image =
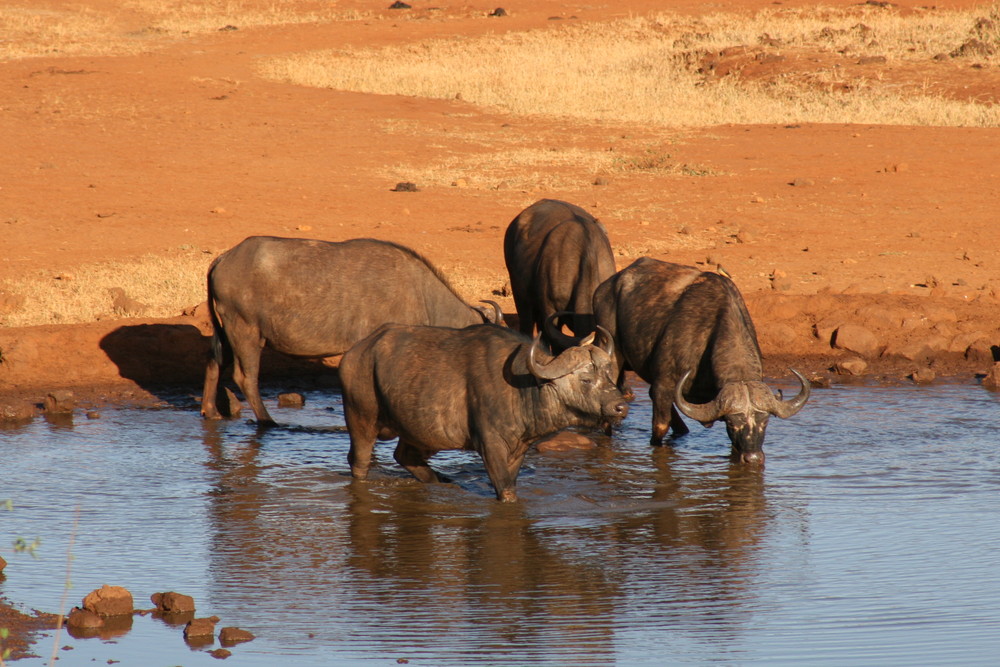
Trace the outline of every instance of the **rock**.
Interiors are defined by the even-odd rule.
[[[994,55],[995,51],[993,47],[986,43],[976,39],[970,39],[949,53],[952,58],[967,57],[984,57]]]
[[[225,659],[229,658],[233,653],[227,649],[223,648],[219,648],[211,651],[209,653],[213,658],[220,659]]]
[[[920,368],[913,371],[908,377],[914,382],[920,384],[930,383],[936,378],[936,374],[931,368]]]
[[[828,376],[817,374],[813,374],[808,378],[811,387],[816,388],[830,388],[832,385],[832,379]]]
[[[49,414],[60,414],[71,413],[75,407],[75,398],[72,392],[67,390],[56,390],[48,394],[44,401],[44,411]]]
[[[459,178],[451,183],[452,187],[461,188],[468,188],[468,181],[464,178]]]
[[[388,8],[391,9],[409,9],[413,7],[409,4],[400,0],[397,0],[391,4]]]
[[[415,183],[409,182],[400,182],[391,190],[397,192],[418,192],[419,190]]]
[[[887,62],[887,57],[883,55],[876,55],[874,56],[864,56],[860,58],[857,62],[858,66],[859,65],[883,64]]]
[[[835,363],[834,367],[834,371],[841,375],[857,376],[863,374],[867,368],[867,364],[863,359],[856,357],[852,357],[847,359],[841,360]]]
[[[998,356],[1000,349],[989,343],[988,339],[983,338],[976,340],[967,347],[964,353],[965,359],[980,363],[991,363],[999,361]]]
[[[609,180],[603,176],[597,176],[593,182],[593,185],[598,186],[604,186],[609,184]]]
[[[0,573],[6,567],[7,563],[7,562],[1,555],[0,557]]]
[[[127,589],[119,586],[111,586],[104,584],[101,589],[94,590],[83,599],[83,608],[87,610],[102,616],[132,615],[134,609],[133,596]]]
[[[837,328],[832,337],[832,347],[845,350],[867,358],[872,358],[878,356],[879,348],[879,341],[871,331],[864,327],[853,324],[846,324]]]
[[[996,362],[984,378],[983,377],[982,386],[987,389],[993,391],[1000,391],[1000,362]]]
[[[236,627],[224,627],[219,634],[219,640],[224,645],[231,645],[256,639],[254,634]]]
[[[194,599],[190,596],[174,592],[166,592],[162,593],[155,593],[151,596],[151,600],[158,610],[165,613],[180,613],[195,612],[195,606]]]
[[[581,434],[571,431],[561,431],[545,438],[539,441],[536,445],[536,449],[540,452],[546,453],[593,449],[597,446],[591,439]]]
[[[197,618],[190,621],[185,625],[184,634],[184,638],[214,638],[215,630],[215,626],[220,618],[213,616],[206,618]]]
[[[36,415],[36,407],[32,404],[26,401],[21,401],[12,403],[4,403],[0,404],[0,424],[11,424],[26,423],[32,421]]]
[[[508,12],[502,7],[498,7],[488,14],[488,16],[497,17],[503,17],[508,16]]]
[[[301,394],[293,392],[283,393],[278,395],[277,399],[279,407],[286,408],[300,408],[304,406],[305,401],[305,397]]]
[[[103,627],[105,623],[104,619],[99,615],[91,611],[78,607],[74,607],[69,614],[66,622],[69,627],[80,629],[91,629]]]
[[[148,311],[149,306],[129,297],[121,287],[112,287],[107,290],[111,296],[112,302],[112,308],[115,314],[123,316],[136,316],[141,315]]]
[[[90,420],[96,420],[101,419],[101,413],[95,410],[88,410],[85,414],[86,418]]]
[[[815,181],[810,178],[794,178],[789,184],[795,187],[806,187],[815,185]]]

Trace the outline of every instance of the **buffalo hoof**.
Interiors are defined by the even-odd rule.
[[[503,503],[507,503],[516,502],[517,500],[516,492],[512,489],[505,489],[498,494],[498,500]]]
[[[368,475],[368,469],[365,469],[352,466],[351,468],[352,478],[360,480],[366,480]]]

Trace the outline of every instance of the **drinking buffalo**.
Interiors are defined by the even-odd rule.
[[[593,346],[594,334],[553,358],[540,349],[539,340],[492,324],[461,329],[387,325],[358,343],[343,356],[339,368],[343,391],[344,411],[351,442],[349,460],[354,478],[366,479],[376,439],[399,438],[394,459],[422,482],[435,482],[441,478],[427,464],[427,459],[438,451],[453,449],[475,450],[481,455],[499,501],[514,501],[516,478],[529,444],[538,438],[573,425],[595,426],[608,420],[621,420],[629,409],[613,380],[612,341],[608,335],[604,347]]]
[[[673,404],[689,417],[709,426],[720,418],[726,422],[734,460],[763,463],[762,446],[769,415],[787,418],[800,411],[810,395],[809,382],[793,369],[802,386],[796,398],[786,401],[776,398],[762,380],[762,361],[754,327],[738,289],[727,277],[693,268],[642,257],[601,285],[593,296],[597,324],[609,330],[616,340],[616,360],[622,372],[628,367],[649,383],[653,408],[652,445],[659,445],[670,426],[676,436],[689,432]]]
[[[562,324],[568,325],[578,337],[594,331],[592,300],[595,289],[616,271],[613,254],[604,226],[584,209],[562,201],[543,199],[523,210],[507,227],[504,242],[504,253],[521,332],[531,335],[535,327],[542,332],[550,317],[557,314],[555,332],[546,330],[546,336],[562,348],[569,344],[559,337],[557,331]]]
[[[259,424],[274,424],[259,395],[258,380],[261,351],[265,345],[288,355],[317,358],[339,354],[386,322],[460,327],[502,319],[495,303],[491,311],[467,305],[438,270],[414,250],[386,241],[359,239],[340,242],[259,236],[248,238],[214,260],[208,271],[208,305],[213,327],[212,354],[207,365],[201,412],[207,418],[216,419],[221,416],[216,404],[220,371],[232,363],[234,379],[250,403]]]

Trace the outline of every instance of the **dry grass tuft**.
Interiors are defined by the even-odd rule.
[[[180,315],[183,309],[193,306],[205,300],[205,278],[212,256],[204,252],[190,251],[178,255],[164,256],[147,256],[133,262],[96,264],[81,266],[70,274],[54,275],[50,272],[40,272],[33,276],[0,283],[0,295],[13,295],[0,312],[0,326],[14,327],[47,324],[79,323],[126,316],[171,317]]]
[[[784,53],[819,53],[842,59],[877,53],[888,61],[928,60],[941,53],[951,53],[974,38],[1000,52],[1000,12],[995,5],[987,10],[958,12],[930,11],[905,13],[878,8],[768,10],[752,15],[718,14],[699,19],[666,14],[602,24],[567,25],[545,30],[461,39],[438,39],[410,45],[351,51],[332,50],[272,58],[261,63],[261,75],[290,83],[374,93],[461,100],[515,114],[532,114],[668,126],[802,122],[990,126],[1000,124],[998,107],[949,99],[861,78],[846,86],[829,72],[809,80],[787,76],[756,82],[740,76],[717,77],[703,66],[706,57],[732,47],[761,48]],[[985,50],[981,58],[990,63],[998,59]]]

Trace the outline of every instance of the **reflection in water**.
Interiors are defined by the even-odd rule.
[[[42,421],[0,432],[5,488],[16,510],[0,513],[0,549],[18,536],[42,539],[39,559],[10,554],[0,593],[29,608],[57,611],[64,592],[68,561],[73,563],[69,606],[103,583],[126,586],[140,602],[154,592],[173,590],[195,596],[199,616],[215,615],[256,634],[257,640],[232,648],[238,665],[385,665],[400,658],[431,665],[502,664],[829,663],[833,664],[988,663],[1000,654],[1000,578],[994,549],[1000,540],[1000,451],[996,446],[997,398],[975,386],[899,389],[855,388],[818,391],[795,425],[772,424],[766,470],[731,466],[715,431],[697,430],[665,448],[648,448],[648,401],[641,392],[624,427],[593,450],[529,456],[518,482],[520,501],[512,506],[496,503],[479,456],[455,452],[434,461],[456,484],[422,485],[392,463],[392,442],[377,451],[384,463],[367,482],[352,481],[346,459],[349,444],[336,397],[317,392],[304,408],[278,417],[299,426],[260,431],[244,421],[202,422],[194,405],[182,410],[106,410],[102,419],[59,424]],[[215,665],[207,647],[185,645],[177,626],[146,615],[111,642],[62,634],[74,663],[117,661],[145,665],[152,650],[163,664]]]
[[[351,646],[360,656],[375,648],[389,655],[424,655],[465,663],[496,660],[539,661],[558,656],[584,663],[613,662],[621,618],[685,628],[705,622],[715,635],[742,631],[748,620],[747,607],[732,603],[753,599],[752,580],[759,556],[757,545],[768,524],[762,472],[714,459],[676,469],[673,450],[634,447],[614,441],[580,456],[537,457],[524,483],[524,501],[510,506],[452,485],[424,485],[407,478],[387,477],[364,483],[324,470],[262,464],[273,448],[289,447],[289,433],[254,435],[240,445],[226,441],[216,424],[205,424],[206,466],[213,474],[210,506],[213,594],[232,607],[262,606],[284,619],[276,625],[287,633],[291,624],[304,623],[315,637]],[[297,428],[292,435],[301,440],[306,431]]]

